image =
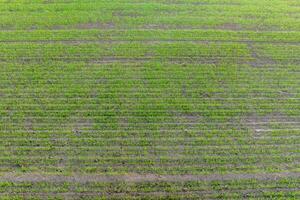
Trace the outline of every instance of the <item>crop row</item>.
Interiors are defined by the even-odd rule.
[[[46,42],[63,42],[74,41],[74,43],[79,42],[102,42],[123,42],[121,41],[144,42],[150,41],[157,42],[162,42],[166,41],[173,42],[188,42],[192,43],[193,41],[228,42],[247,42],[251,44],[260,43],[274,43],[285,44],[283,43],[299,44],[300,40],[299,41],[300,33],[298,32],[275,32],[271,31],[267,32],[247,31],[240,31],[236,32],[228,30],[181,30],[171,29],[173,30],[165,29],[160,30],[134,29],[122,30],[118,29],[110,30],[97,29],[87,30],[81,30],[72,29],[68,30],[43,30],[21,31],[23,30],[15,31],[0,31],[0,41],[6,43],[13,42],[17,43],[18,42]]]
[[[64,122],[70,126],[67,130],[63,130],[63,124],[55,121],[52,123],[57,123],[60,128],[48,130],[24,130],[24,128],[21,130],[2,130],[0,133],[0,137],[2,140],[12,138],[10,139],[15,139],[27,137],[31,139],[37,138],[35,139],[45,138],[43,139],[61,138],[62,140],[82,137],[87,138],[119,138],[129,139],[134,137],[141,138],[167,138],[176,135],[176,137],[196,137],[219,138],[221,139],[225,137],[236,138],[260,136],[259,134],[255,135],[255,132],[262,134],[259,138],[264,138],[273,137],[277,138],[297,137],[299,136],[299,129],[283,128],[263,129],[266,127],[258,125],[265,125],[269,123],[262,124],[236,122],[238,127],[231,127],[228,124],[228,130],[225,129],[226,125],[220,124],[207,125],[207,127],[214,127],[210,130],[176,129],[168,129],[148,130],[150,129],[138,130],[134,129],[130,130],[104,130],[103,128],[98,130],[84,130],[85,128],[90,127],[98,128],[94,121],[90,119],[81,124],[75,124],[80,120],[73,122]],[[253,131],[254,126],[258,126],[262,129]],[[219,130],[218,125],[223,128]],[[281,126],[285,124],[277,123]],[[272,122],[268,125],[272,126]],[[19,123],[21,127],[22,122]]]
[[[4,4],[1,10],[0,25],[4,28],[9,29],[16,29],[75,28],[117,28],[154,27],[160,27],[164,26],[171,27],[196,28],[228,28],[225,24],[232,24],[233,19],[235,23],[228,27],[233,29],[286,30],[299,30],[298,7],[291,3],[279,2],[275,5],[270,5],[269,1],[258,1],[252,2],[248,1],[244,1],[245,4],[235,3],[237,4],[227,4],[223,2],[208,2],[208,4],[199,4],[195,6],[188,3],[169,1],[159,2],[128,2],[122,1],[112,2],[94,1],[86,3],[77,1],[73,2],[55,4],[55,0],[53,3],[44,4],[34,3],[27,4],[24,2],[12,4]],[[269,11],[260,8],[268,6]]]
[[[123,183],[124,182],[118,183],[114,182],[112,183],[90,182],[86,183],[83,185],[78,183],[66,182],[59,183],[43,182],[39,182],[35,183],[31,182],[21,182],[17,183],[9,182],[0,182],[0,191],[5,192],[12,192],[16,193],[27,192],[56,192],[60,193],[67,192],[73,188],[73,192],[90,192],[113,193],[147,192],[168,192],[199,191],[210,191],[221,192],[239,190],[253,189],[258,189],[262,190],[267,189],[271,189],[283,190],[287,188],[297,188],[300,184],[298,180],[293,178],[287,179],[283,178],[275,181],[258,181],[254,179],[239,180],[223,181],[197,181],[175,182],[171,182],[163,181],[155,182]]]
[[[287,144],[296,145],[300,143],[300,137],[292,137],[288,138],[277,137],[256,139],[256,138],[251,139],[246,137],[244,138],[230,138],[232,137],[224,138],[212,138],[194,137],[190,138],[186,137],[162,138],[113,138],[109,139],[99,138],[65,138],[60,138],[54,139],[41,138],[37,139],[15,138],[8,138],[3,141],[0,141],[0,145],[8,147],[17,146],[51,146],[55,147],[66,146],[71,146],[75,147],[80,146],[99,146],[97,147],[106,146],[113,146],[118,145],[126,147],[127,146],[141,146],[145,147],[154,146],[182,145],[183,147],[186,145],[190,146],[209,145],[207,146],[214,145],[266,145],[279,144],[277,145]]]
[[[183,175],[187,174],[192,175],[204,175],[217,173],[222,174],[263,173],[279,173],[288,171],[291,172],[295,172],[299,171],[299,162],[292,162],[287,160],[279,162],[271,162],[264,163],[262,159],[258,162],[240,163],[236,161],[231,164],[230,162],[226,163],[215,163],[215,162],[199,164],[190,164],[170,163],[161,164],[158,162],[154,165],[155,161],[150,161],[153,163],[141,163],[129,164],[125,162],[117,164],[107,163],[88,162],[70,161],[66,158],[55,161],[48,161],[44,160],[46,163],[26,161],[16,161],[5,164],[1,164],[0,173],[6,173],[13,172],[17,174],[28,173],[34,173],[32,174],[40,173],[63,174],[77,173],[82,174],[103,174],[110,176],[120,174],[120,175],[133,174],[145,174],[168,175]]]
[[[174,146],[170,147],[164,146],[142,147],[136,146],[129,147],[127,146],[123,147],[113,146],[106,147],[84,146],[77,147],[74,149],[70,146],[61,147],[45,146],[31,147],[33,146],[21,146],[1,147],[2,157],[7,157],[13,154],[15,158],[19,156],[36,157],[42,155],[48,155],[49,157],[65,155],[73,156],[73,154],[77,156],[101,156],[102,158],[116,156],[116,157],[131,156],[156,156],[156,157],[173,155],[174,156],[181,156],[185,155],[196,156],[196,155],[200,156],[220,156],[241,155],[252,156],[256,155],[260,156],[284,154],[296,154],[300,153],[299,145],[290,146],[284,145],[259,146],[255,145],[251,146],[243,145],[241,146],[235,145],[230,148],[227,146],[212,147],[208,146],[202,146],[198,147],[190,146],[185,146],[184,148],[180,146]]]

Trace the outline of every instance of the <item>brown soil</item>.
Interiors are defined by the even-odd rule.
[[[270,58],[266,57],[264,57],[258,54],[257,51],[253,45],[254,42],[247,42],[249,50],[250,50],[251,54],[253,60],[248,63],[253,67],[263,67],[278,64],[275,61]]]
[[[247,127],[248,128],[253,131],[254,135],[252,136],[257,137],[258,137],[262,135],[262,130],[272,129],[271,124],[272,122],[277,124],[283,127],[283,128],[289,125],[287,124],[290,123],[298,123],[296,122],[300,119],[296,118],[287,116],[281,113],[273,113],[263,116],[258,116],[254,114],[249,116],[247,116],[241,119],[240,123]],[[295,124],[296,126],[298,125],[296,124]]]
[[[115,28],[115,25],[112,23],[83,23],[75,25],[76,28],[81,29],[106,29]]]
[[[300,172],[281,172],[279,173],[270,173],[248,174],[228,174],[220,175],[222,174],[199,175],[167,175],[145,174],[134,174],[134,173],[126,175],[77,175],[65,176],[57,175],[53,175],[31,174],[29,173],[20,175],[12,173],[8,173],[0,176],[0,181],[17,182],[74,182],[78,183],[97,182],[150,182],[165,181],[172,182],[195,181],[214,181],[219,180],[223,181],[230,180],[257,179],[255,180],[276,180],[284,178],[300,178]]]
[[[234,23],[227,23],[220,25],[216,26],[216,29],[229,30],[242,30],[242,29],[241,25]]]

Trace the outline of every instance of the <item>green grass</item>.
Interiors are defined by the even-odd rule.
[[[300,155],[300,19],[300,5],[299,1],[267,0],[203,0],[156,0],[152,1],[126,0],[105,1],[101,0],[16,0],[12,1],[0,0],[0,199],[299,199]]]

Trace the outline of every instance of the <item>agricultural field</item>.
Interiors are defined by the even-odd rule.
[[[300,0],[95,0],[0,0],[0,199],[300,199]]]

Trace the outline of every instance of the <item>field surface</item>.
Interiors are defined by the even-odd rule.
[[[300,199],[300,0],[72,0],[0,0],[0,199]]]

